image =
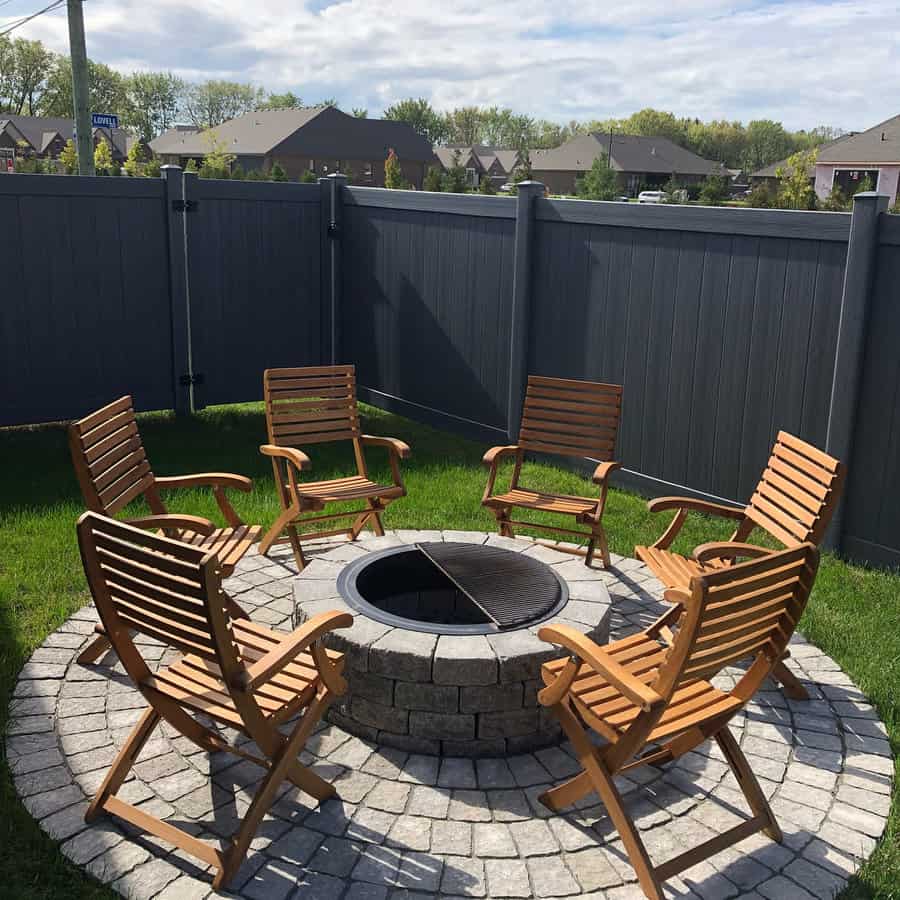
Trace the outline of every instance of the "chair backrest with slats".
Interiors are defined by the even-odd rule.
[[[89,511],[79,518],[77,529],[83,563],[95,604],[113,646],[131,676],[141,682],[144,671],[130,671],[138,662],[140,654],[130,635],[133,631],[158,640],[185,653],[195,654],[226,669],[235,663],[220,589],[221,575],[218,562],[214,554]]]
[[[696,576],[691,581],[690,596],[669,655],[660,672],[660,692],[700,679],[709,680],[726,667],[763,656],[768,666],[758,677],[759,682],[780,659],[804,610],[815,579],[819,556],[817,548],[811,543],[805,543],[745,563]]]
[[[617,385],[529,375],[518,442],[521,449],[567,456],[588,457],[604,461],[613,459],[620,418],[622,387]]]
[[[843,464],[810,444],[784,431],[779,431],[766,468],[746,508],[747,519],[770,534],[786,546],[792,546],[808,541],[819,544],[831,519],[842,490],[845,472]]]
[[[68,428],[71,455],[85,503],[91,511],[113,515],[139,496],[154,487],[154,477],[139,434],[131,396],[125,396],[73,423]]]
[[[346,440],[358,440],[361,434],[356,395],[355,367],[351,365],[268,369],[264,372],[264,398],[269,442],[276,445],[298,447],[307,444]]]

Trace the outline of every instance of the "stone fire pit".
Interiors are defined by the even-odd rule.
[[[342,705],[333,707],[328,716],[334,723],[363,738],[411,752],[466,756],[500,756],[524,752],[560,741],[558,725],[537,702],[540,664],[561,652],[536,637],[543,621],[565,622],[602,644],[608,640],[610,600],[602,570],[587,568],[581,558],[532,543],[475,532],[400,531],[390,535],[347,544],[314,559],[294,581],[295,624],[327,609],[343,609],[355,615],[354,625],[330,637],[331,645],[347,654],[348,699]],[[360,569],[360,560],[393,548],[443,541],[498,548],[528,556],[530,571],[560,585],[559,601],[530,624],[500,629],[488,623],[481,634],[441,633],[461,630],[459,626],[430,623],[379,621],[349,601],[345,568]]]

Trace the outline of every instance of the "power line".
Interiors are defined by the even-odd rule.
[[[0,31],[0,38],[8,34],[31,21],[39,16],[52,11],[65,4],[65,0],[54,0],[54,2],[32,14],[15,21]]]

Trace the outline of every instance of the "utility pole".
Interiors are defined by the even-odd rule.
[[[89,84],[82,4],[83,0],[67,0],[68,23],[70,43],[70,54],[73,83],[73,100],[77,151],[80,175],[95,176],[90,105],[89,100]]]

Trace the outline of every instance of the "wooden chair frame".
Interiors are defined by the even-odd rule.
[[[233,508],[226,494],[226,488],[250,493],[253,484],[250,478],[236,474],[216,472],[177,476],[158,477],[154,475],[142,444],[131,397],[126,395],[68,426],[69,447],[76,475],[87,509],[100,514],[114,516],[135,499],[142,496],[151,510],[151,515],[126,519],[131,524],[141,528],[158,529],[169,536],[218,553],[224,575],[230,575],[239,561],[259,538],[262,527],[246,525]],[[198,516],[169,513],[160,493],[164,490],[198,487],[209,486],[228,527],[220,529],[209,519]],[[110,646],[101,623],[97,629],[98,637],[78,658],[79,663],[88,664],[96,661]]]
[[[761,558],[773,551],[747,542],[753,531],[758,527],[785,546],[796,546],[807,541],[818,545],[824,536],[842,492],[846,469],[841,462],[808,443],[784,431],[779,431],[765,470],[748,504],[742,508],[688,497],[662,497],[647,502],[650,512],[675,511],[675,515],[659,539],[648,547],[636,546],[635,553],[668,588],[685,588],[691,575],[732,565],[739,559]],[[728,541],[708,542],[695,548],[690,559],[671,553],[668,549],[678,535],[690,510],[736,521],[736,528]],[[809,700],[808,693],[794,674],[782,661],[773,670],[773,678],[781,683],[786,694],[793,699]]]
[[[513,526],[523,526],[587,540],[584,563],[590,567],[598,548],[604,568],[610,566],[608,543],[602,521],[611,473],[622,466],[620,462],[602,460],[593,471],[592,481],[599,486],[599,498],[589,498],[532,491],[519,486],[521,470],[526,452],[531,451],[574,457],[602,459],[613,455],[621,412],[621,386],[602,383],[534,376],[529,375],[518,444],[491,448],[483,457],[483,464],[490,469],[481,504],[494,512],[500,535],[514,537]],[[587,530],[560,527],[511,517],[513,508],[541,510],[574,517],[576,524],[587,526]],[[507,456],[514,456],[514,465],[508,492],[493,494],[500,461]]]
[[[806,604],[818,566],[817,547],[805,544],[718,571],[693,577],[687,591],[670,590],[666,597],[677,604],[645,631],[601,648],[572,627],[552,624],[539,629],[540,638],[569,650],[570,656],[543,665],[544,689],[538,693],[541,704],[551,707],[572,744],[583,770],[577,776],[539,796],[539,800],[555,812],[596,791],[618,832],[645,895],[652,900],[662,900],[665,880],[760,830],[779,843],[782,832],[748,762],[728,728],[728,721],[751,700],[782,655]],[[746,799],[752,814],[746,821],[660,865],[654,866],[616,786],[614,777],[646,764],[662,765],[676,759],[708,740],[715,738]],[[748,668],[730,693],[715,689],[710,681],[719,670],[742,660],[751,660]],[[609,743],[599,746],[588,737],[588,730],[594,730]]]
[[[260,553],[267,555],[275,543],[289,542],[299,570],[306,564],[301,539],[346,535],[352,542],[367,525],[378,535],[384,535],[382,516],[389,503],[406,495],[399,460],[411,457],[410,446],[395,438],[361,434],[356,394],[355,366],[350,365],[314,367],[269,369],[264,372],[264,392],[268,442],[260,447],[260,452],[270,457],[282,512],[260,542]],[[302,482],[300,475],[313,465],[299,445],[347,440],[352,443],[357,472],[355,476],[320,482]],[[388,451],[393,484],[383,485],[370,481],[364,452],[366,447],[381,447]],[[302,531],[303,527],[350,518],[349,527],[308,531]],[[365,503],[362,508],[339,512],[326,512],[327,505],[359,500]]]
[[[353,624],[350,613],[321,612],[291,634],[277,633],[251,622],[221,588],[222,568],[216,555],[90,512],[81,516],[77,527],[80,550],[91,592],[115,651],[129,676],[150,705],[121,749],[86,813],[87,823],[106,812],[181,848],[216,869],[212,887],[222,890],[243,862],[260,822],[276,798],[280,785],[286,780],[321,802],[335,795],[335,788],[298,761],[298,755],[332,700],[346,692],[342,654],[324,650],[321,638],[330,631]],[[207,752],[225,751],[256,763],[267,771],[239,827],[225,850],[218,849],[115,796],[161,719]],[[134,630],[162,639],[187,654],[177,663],[153,673],[131,637]],[[262,756],[234,746],[194,717],[199,713],[251,737]],[[290,727],[291,718],[302,710],[300,718]]]

